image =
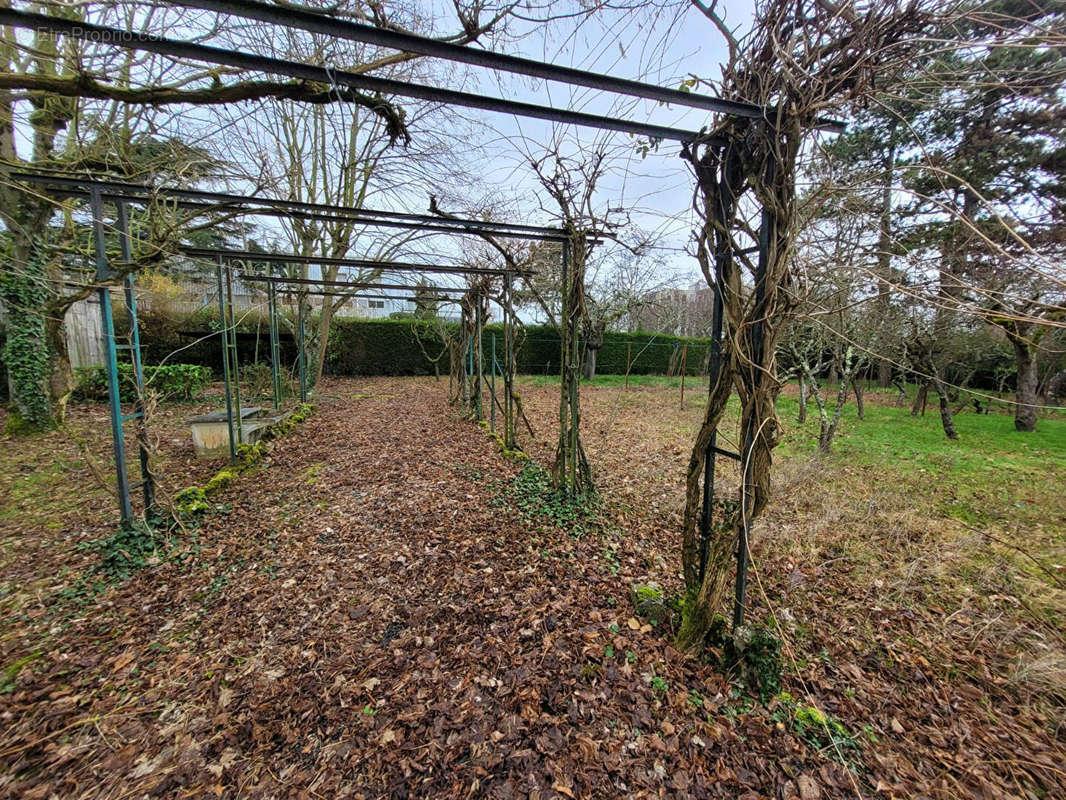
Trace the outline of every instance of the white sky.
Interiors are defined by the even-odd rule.
[[[562,134],[569,145],[609,141],[616,156],[610,174],[601,183],[602,206],[633,208],[633,224],[664,233],[662,246],[675,251],[670,261],[681,285],[697,278],[695,261],[682,253],[694,223],[689,213],[693,184],[689,169],[679,157],[680,144],[666,141],[644,160],[636,151],[636,140],[624,133],[612,133],[484,112],[470,112],[486,124],[485,158],[479,169],[487,184],[499,187],[518,201],[522,221],[549,222],[549,218],[536,207],[545,195],[525,159],[542,155],[555,134]],[[722,37],[699,12],[685,2],[649,18],[646,14],[603,11],[577,26],[573,21],[556,22],[549,31],[538,29],[497,49],[513,54],[675,88],[689,75],[716,80],[727,52]],[[696,130],[710,122],[707,112],[664,105],[583,88],[479,70],[471,72],[463,89],[506,98]],[[743,30],[751,21],[751,5],[740,0],[724,3],[728,23]]]

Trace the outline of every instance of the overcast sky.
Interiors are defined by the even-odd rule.
[[[637,141],[625,133],[610,133],[499,114],[474,112],[487,127],[484,145],[487,156],[480,171],[488,185],[499,186],[518,200],[522,214],[543,222],[548,219],[536,206],[543,194],[526,159],[539,156],[560,133],[570,148],[608,141],[613,155],[611,174],[600,183],[603,206],[634,208],[633,223],[663,233],[662,247],[674,252],[670,262],[682,285],[696,279],[698,272],[693,259],[682,254],[692,228],[691,206],[693,181],[676,142],[664,142],[643,160],[637,151]],[[687,3],[656,13],[603,11],[577,24],[571,20],[555,22],[550,28],[527,26],[528,35],[497,48],[510,53],[674,88],[690,75],[717,80],[726,54],[725,42],[709,22]],[[496,96],[696,130],[710,122],[709,115],[699,110],[663,106],[651,101],[633,99],[594,90],[480,70],[468,74],[466,89]],[[744,29],[750,24],[751,4],[734,0],[723,5],[730,25]]]

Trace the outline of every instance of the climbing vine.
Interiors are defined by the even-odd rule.
[[[6,340],[2,353],[11,385],[12,406],[8,414],[7,428],[9,433],[32,433],[51,429],[55,426],[48,387],[50,366],[45,309],[52,294],[46,279],[44,261],[40,254],[35,250],[22,269],[0,272],[0,296],[8,312]]]

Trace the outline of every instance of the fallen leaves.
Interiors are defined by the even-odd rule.
[[[585,418],[611,435],[586,442],[603,484],[629,493],[623,508],[609,510],[625,527],[602,537],[533,526],[499,502],[500,488],[516,471],[477,430],[447,407],[442,385],[426,379],[327,382],[322,407],[295,439],[279,441],[263,470],[225,493],[226,513],[209,515],[184,560],[167,560],[87,604],[72,620],[34,619],[18,633],[35,646],[52,627],[47,654],[22,672],[2,706],[0,796],[103,798],[117,785],[132,796],[513,797],[794,797],[805,800],[879,794],[883,796],[1007,796],[1016,777],[1052,794],[1063,750],[1032,711],[970,679],[943,680],[948,658],[919,609],[906,614],[885,601],[851,605],[846,562],[808,563],[803,553],[785,553],[778,567],[760,552],[760,576],[813,635],[796,649],[802,660],[788,690],[804,691],[857,735],[869,723],[860,769],[850,772],[797,737],[787,718],[771,720],[763,708],[740,709],[730,687],[710,666],[673,651],[670,632],[629,615],[628,589],[635,581],[660,580],[668,593],[678,591],[676,515],[686,450],[668,437],[688,437],[687,422],[651,388],[622,413],[614,395],[590,389]],[[549,430],[554,393],[529,387],[522,396],[538,430]],[[5,664],[23,655],[19,635],[3,640]],[[973,661],[967,671],[995,678],[990,663]],[[1000,724],[987,724],[988,702]],[[368,393],[349,403],[355,385]]]

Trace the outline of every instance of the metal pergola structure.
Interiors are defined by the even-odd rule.
[[[348,89],[374,92],[502,113],[680,142],[686,147],[698,144],[724,150],[728,142],[702,131],[695,131],[456,91],[253,54],[7,8],[0,8],[0,25],[36,29],[83,40],[243,70],[272,74]],[[172,5],[202,9],[329,36],[614,93],[772,123],[778,112],[775,108],[717,98],[443,42],[423,37],[348,21],[290,6],[281,7],[251,0],[170,0]],[[755,431],[744,431],[741,452],[735,453],[718,448],[716,432],[707,447],[700,526],[701,580],[711,533],[716,456],[721,455],[741,462],[742,526],[736,548],[737,566],[733,626],[743,622],[748,552],[751,455]],[[755,247],[744,252],[758,252],[754,290],[757,305],[764,296],[768,245],[774,220],[764,207]],[[565,231],[542,229],[538,232],[491,230],[470,220],[448,231],[550,239],[562,242],[564,275],[569,241]],[[710,380],[713,388],[721,368],[723,305],[720,287],[714,286]],[[98,257],[98,281],[109,277],[100,221],[103,189],[98,186],[92,193]],[[215,194],[184,191],[170,195],[183,204],[194,207],[228,202]],[[428,220],[402,215],[389,219],[382,215],[375,224],[414,227],[421,224],[447,226],[438,216]],[[287,204],[266,211],[294,216],[322,213],[319,209],[296,208]],[[757,322],[751,333],[755,353],[764,347],[764,327]],[[839,120],[817,119],[818,129],[840,132],[845,128]],[[117,418],[117,384],[112,380],[112,421]],[[256,198],[240,198],[239,204],[256,202]],[[139,187],[144,194],[153,191],[147,187]],[[731,259],[735,253],[717,254]]]
[[[154,480],[151,473],[143,404],[144,389],[133,273],[123,275],[124,302],[129,319],[128,344],[117,341],[110,291],[116,272],[107,252],[105,203],[114,204],[121,262],[132,262],[129,216],[129,205],[145,205],[158,197],[181,203],[191,203],[194,209],[219,210],[250,215],[296,216],[332,219],[350,219],[370,227],[399,227],[443,233],[561,241],[564,233],[554,228],[460,219],[178,189],[159,189],[143,185],[21,170],[10,174],[11,180],[31,184],[52,195],[89,200],[95,252],[97,292],[101,306],[117,494],[121,524],[128,527],[134,520],[130,491],[143,488],[145,514],[154,507]],[[367,259],[347,259],[247,251],[237,249],[181,247],[180,255],[214,262],[217,282],[223,371],[230,456],[235,459],[242,432],[236,329],[232,298],[235,265],[278,264],[324,265],[410,274],[451,274],[502,278],[505,338],[512,343],[510,297],[512,278],[529,276],[526,271],[457,265],[423,264]],[[352,296],[365,290],[423,292],[428,301],[458,302],[447,295],[466,292],[466,288],[373,281],[348,282],[241,273],[242,280],[266,283],[274,408],[281,407],[280,334],[277,300],[280,285],[296,286],[300,295]],[[136,395],[133,413],[123,413],[120,397],[118,351],[130,351]],[[305,304],[299,302],[296,332],[301,403],[308,399]],[[141,474],[140,484],[131,485],[127,471],[124,423],[138,420],[137,436]],[[509,349],[505,368],[513,370],[513,351]],[[378,295],[386,299],[406,299],[406,295]],[[508,395],[505,408],[514,408]]]

